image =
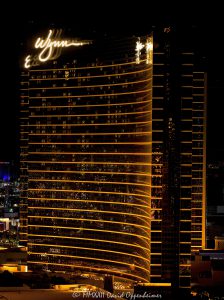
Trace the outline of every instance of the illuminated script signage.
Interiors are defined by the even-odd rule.
[[[60,39],[61,31],[62,30],[52,31],[54,30],[49,30],[48,36],[44,39],[39,37],[36,41],[34,47],[34,48],[39,50],[38,54],[34,56],[30,55],[28,55],[25,59],[24,67],[26,68],[30,68],[32,66],[38,65],[43,62],[45,62],[49,60],[53,60],[57,58],[61,55],[61,52],[62,48],[75,47],[86,45],[91,43],[91,41],[84,41],[64,40]]]

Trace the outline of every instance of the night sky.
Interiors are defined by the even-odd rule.
[[[22,45],[32,33],[38,34],[39,28],[47,30],[53,25],[60,27],[72,27],[78,36],[85,32],[93,32],[98,31],[104,33],[110,32],[122,34],[128,34],[147,33],[153,25],[166,27],[170,25],[176,27],[183,28],[191,34],[193,30],[197,45],[205,59],[205,67],[208,72],[208,161],[224,158],[224,112],[224,48],[223,44],[224,34],[224,14],[219,6],[215,5],[215,1],[206,8],[204,1],[197,1],[198,8],[186,1],[180,1],[179,6],[171,7],[169,3],[161,1],[156,5],[148,1],[139,1],[134,5],[127,1],[100,1],[85,1],[61,1],[59,6],[58,2],[48,1],[28,2],[24,1],[16,6],[11,3],[5,4],[0,21],[1,31],[1,64],[0,99],[1,103],[0,110],[0,134],[1,138],[0,149],[0,160],[18,160],[19,148],[19,125],[18,121],[19,101],[19,65],[22,55]]]

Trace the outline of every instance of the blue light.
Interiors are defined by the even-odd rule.
[[[3,175],[3,181],[10,181],[10,176],[8,175]]]

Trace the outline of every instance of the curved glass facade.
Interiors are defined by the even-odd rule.
[[[27,211],[28,225],[28,262],[31,269],[38,265],[53,270],[71,271],[79,269],[115,275],[148,282],[150,274],[150,215],[152,139],[152,52],[146,45],[152,44],[152,37],[142,38],[141,50],[136,50],[138,39],[134,37],[121,40],[108,40],[95,46],[94,42],[81,52],[75,61],[70,59],[71,53],[67,56],[64,52],[62,58],[29,70],[28,77],[29,115],[27,127],[28,131],[28,152],[24,162],[28,169]]]

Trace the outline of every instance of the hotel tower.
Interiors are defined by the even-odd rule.
[[[32,270],[36,267],[52,270],[73,272],[78,270],[119,276],[143,282],[171,282],[174,287],[190,289],[190,265],[191,253],[205,247],[205,121],[205,90],[206,85],[205,74],[198,69],[193,51],[184,51],[172,46],[169,30],[157,37],[154,33],[155,47],[152,35],[138,37],[118,38],[103,37],[90,40],[76,40],[59,31],[50,30],[37,39],[25,59],[21,82],[21,190],[20,242],[28,247],[28,265]]]

